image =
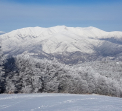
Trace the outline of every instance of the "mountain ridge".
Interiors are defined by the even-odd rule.
[[[107,35],[105,36],[109,35],[108,36],[113,34],[114,35],[121,36],[122,34],[122,32],[120,31],[115,31],[107,32],[92,26],[88,27],[69,27],[62,25],[64,26],[57,26],[46,28],[35,26],[37,27],[28,27],[15,30],[12,31],[5,34],[6,35],[11,34],[9,35],[13,34],[14,35],[18,33],[22,34],[26,34],[24,35],[29,34],[33,34],[37,36],[41,35],[40,34],[45,32],[46,31],[49,33],[47,34],[51,34],[51,32],[60,32],[68,30],[71,32],[73,30],[75,30],[76,31],[77,29],[77,33],[79,30],[80,35],[86,36],[87,35],[83,33],[87,33],[88,30],[90,34],[91,31],[92,33],[93,35],[92,36],[96,34],[94,34],[93,33],[94,31],[97,35],[97,33],[105,33],[102,35]],[[87,36],[88,38],[88,35]]]
[[[119,31],[109,32],[104,31],[95,27],[89,26],[91,27],[73,27],[59,26],[55,26],[53,27],[46,28],[38,27],[31,27],[19,29],[15,30],[5,34],[1,35],[3,51],[5,54],[16,55],[26,52],[29,54],[32,53],[30,54],[35,53],[32,55],[42,55],[42,53],[47,56],[51,55],[51,57],[57,55],[55,56],[60,55],[59,59],[66,55],[69,56],[69,54],[72,55],[73,53],[77,53],[76,55],[77,57],[85,54],[89,55],[102,56],[115,56],[118,54],[122,53],[122,32]],[[78,53],[80,52],[81,54]]]

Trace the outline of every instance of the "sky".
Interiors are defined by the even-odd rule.
[[[92,26],[107,31],[122,31],[122,0],[0,0],[0,31],[8,32],[14,30],[26,27],[33,27],[37,26],[42,27],[51,27],[59,25],[64,25],[70,27],[85,27]]]

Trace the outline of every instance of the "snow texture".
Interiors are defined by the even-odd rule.
[[[111,32],[106,32],[97,28],[93,27],[84,27],[86,28],[78,27],[72,27],[60,26],[56,26],[54,27],[47,28],[37,27],[31,27],[19,29],[13,31],[2,35],[1,36],[2,39],[4,52],[21,52],[21,53],[25,51],[31,52],[32,50],[36,50],[36,54],[38,52],[43,51],[49,54],[51,53],[52,54],[56,53],[60,54],[64,52],[72,52],[79,51],[83,53],[87,53],[90,54],[94,52],[94,50],[93,46],[96,47],[101,46],[105,41],[105,39],[113,38],[118,39],[122,39],[122,32],[117,31]],[[101,39],[103,40],[100,40]]]
[[[55,93],[50,94],[46,94],[42,93],[43,94],[10,94],[12,95],[6,94],[1,94],[0,97],[0,111],[121,111],[122,109],[122,99],[120,98],[110,97],[106,96],[94,95],[84,95],[66,94],[53,94]]]

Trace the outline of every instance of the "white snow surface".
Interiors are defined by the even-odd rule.
[[[100,46],[104,41],[105,40],[100,40],[98,39],[108,38],[112,38],[110,37],[117,38],[122,38],[122,32],[117,31],[113,32],[106,32],[97,28],[91,26],[82,28],[83,27],[72,27],[60,26],[57,26],[48,28],[36,27],[29,27],[15,30],[11,32],[1,35],[1,37],[3,45],[3,51],[6,52],[22,50],[24,53],[24,51],[28,51],[28,49],[34,49],[34,50],[38,49],[38,51],[41,50],[47,53],[51,54],[56,53],[71,52],[79,51],[85,53],[93,53],[94,51],[93,47],[95,46],[96,47]],[[35,49],[34,47],[39,47]]]
[[[90,95],[66,94],[53,94],[55,93],[48,94],[43,93],[41,94],[1,94],[0,97],[0,111],[122,111],[122,98],[113,97],[97,95],[94,94]]]

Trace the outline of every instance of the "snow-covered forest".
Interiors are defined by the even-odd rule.
[[[36,59],[24,54],[22,54],[15,57],[8,58],[3,64],[4,68],[4,73],[1,74],[0,81],[1,86],[0,88],[0,92],[3,93],[39,93],[43,92],[54,93],[65,93],[86,94],[90,94],[94,93],[97,94],[113,96],[122,97],[122,62],[112,61],[96,61],[92,62],[80,63],[76,65],[67,65],[60,63],[55,59],[53,61],[45,59]]]

